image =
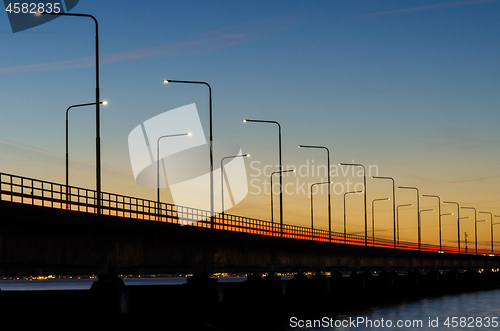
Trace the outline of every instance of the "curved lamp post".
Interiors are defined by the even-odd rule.
[[[447,201],[443,201],[443,203],[451,204],[455,204],[457,207],[457,240],[458,254],[460,254],[461,245],[460,242],[460,207],[459,203],[455,202]]]
[[[327,153],[327,182],[331,184],[330,171],[330,155],[328,147],[322,146],[302,145],[298,145],[297,148],[306,148],[321,149],[325,149]],[[328,212],[329,232],[329,241],[331,241],[331,188],[329,184],[328,187]]]
[[[315,185],[330,184],[332,183],[328,182],[319,182],[317,183],[313,183],[311,186],[311,229],[314,229],[313,224],[313,188]],[[327,186],[330,187],[330,185]]]
[[[279,160],[279,171],[275,172],[276,173],[280,173],[280,229],[281,237],[283,234],[283,193],[282,176],[281,176],[283,168],[282,165],[282,157],[281,130],[281,126],[278,121],[265,120],[247,119],[243,119],[242,122],[245,123],[249,122],[266,123],[276,124],[278,127],[278,132],[279,136],[278,136]]]
[[[410,187],[400,186],[397,188],[404,189],[411,189],[416,190],[417,199],[416,200],[417,206],[416,204],[417,209],[418,225],[418,250],[420,250],[421,236],[421,220],[419,203],[420,201],[420,197],[418,188],[414,187]]]
[[[375,237],[374,232],[374,224],[375,226],[374,217],[374,203],[377,201],[386,201],[391,199],[389,198],[381,198],[377,199],[374,199],[372,202],[372,245],[374,245],[374,241]]]
[[[346,230],[346,195],[349,194],[356,194],[364,192],[362,191],[353,191],[351,192],[345,192],[343,197],[344,205],[344,242],[346,242],[347,235]]]
[[[491,212],[481,212],[481,211],[478,213],[489,214],[490,216],[490,228],[491,244],[491,254],[493,254],[493,216]]]
[[[339,163],[340,166],[356,166],[361,167],[363,168],[364,178],[363,182],[364,202],[364,211],[365,231],[365,246],[367,246],[367,211],[366,202],[367,204],[366,197],[366,169],[364,165],[363,164],[353,163]]]
[[[160,204],[160,186],[159,188],[160,177],[159,173],[161,172],[159,171],[160,165],[160,156],[159,158],[160,150],[160,140],[164,138],[174,137],[179,136],[191,136],[191,133],[184,133],[180,134],[176,134],[166,135],[160,136],[157,140],[157,168],[157,214],[159,218],[160,216],[160,209],[161,211]]]
[[[73,105],[67,108],[66,113],[66,135],[65,133],[66,141],[65,145],[66,149],[65,151],[66,161],[65,165],[66,169],[66,200],[69,201],[69,147],[69,110],[73,108],[88,106],[97,104],[94,101],[93,103],[89,103]],[[107,105],[107,101],[101,101],[100,104],[105,105]]]
[[[421,218],[421,213],[423,212],[434,211],[434,209],[423,209],[425,210],[420,210],[419,214],[420,220]],[[418,240],[419,240],[418,245],[420,251],[421,242],[421,238],[420,235]],[[418,228],[419,235],[421,232],[421,228],[419,224],[419,230]]]
[[[494,255],[493,244],[494,241],[492,240],[494,239],[493,232],[493,226],[496,225],[500,224],[500,223],[492,223],[491,232],[491,252],[492,250],[491,254]],[[500,217],[500,215],[494,215],[494,217]]]
[[[295,172],[295,169],[290,169],[292,170],[276,171],[271,173],[270,177],[271,193],[270,191],[271,215],[271,221],[274,225],[274,220],[273,213],[274,215],[273,204],[273,188],[272,179],[274,174],[280,174],[280,180],[281,178],[283,173],[294,172]],[[283,234],[283,228],[282,217],[280,217],[280,229],[281,237]],[[282,192],[282,187],[280,182],[280,195]],[[280,208],[280,216],[282,215],[281,210],[282,212],[282,208]]]
[[[100,98],[99,75],[99,44],[98,23],[97,19],[93,16],[89,14],[68,13],[60,12],[58,13],[38,12],[37,15],[49,15],[64,16],[83,17],[90,18],[94,21],[95,25],[95,46],[96,86],[95,90],[96,98],[95,104],[96,106],[96,196],[96,212],[99,216],[101,213],[101,162],[100,139]]]
[[[460,207],[463,209],[469,209],[474,210],[474,216],[475,234],[475,255],[477,255],[477,221],[477,213],[476,208],[472,207]]]
[[[222,209],[221,211],[223,224],[224,222],[224,174],[225,176],[224,167],[224,160],[232,158],[241,157],[250,157],[250,154],[238,154],[240,155],[229,156],[223,157],[221,160],[221,197],[222,202],[221,204]]]
[[[399,239],[399,208],[402,207],[413,206],[413,204],[405,204],[397,206],[397,240],[399,246],[400,237]]]
[[[209,127],[210,155],[210,204],[211,228],[213,229],[215,225],[214,222],[214,192],[213,173],[214,169],[213,156],[213,136],[212,103],[212,94],[211,87],[208,83],[199,81],[185,81],[165,79],[164,78],[163,83],[167,84],[168,83],[193,84],[200,85],[204,85],[208,87],[209,97]]]
[[[438,200],[438,213],[439,231],[439,251],[442,251],[442,224],[441,215],[442,217],[441,210],[441,201],[439,196],[435,195],[422,195],[422,197],[428,197],[437,198]],[[445,214],[448,215],[450,214]]]
[[[396,213],[395,194],[395,183],[394,178],[386,176],[373,176],[370,178],[375,179],[382,179],[391,180],[392,182],[392,192],[393,212],[393,228],[394,244],[394,248],[396,248]]]

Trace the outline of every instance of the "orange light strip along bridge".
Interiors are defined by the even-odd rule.
[[[102,192],[101,202],[102,204],[101,211],[103,215],[170,223],[189,226],[207,228],[268,236],[365,246],[365,236],[335,232],[330,233],[326,230],[283,224],[283,230],[279,224],[267,221],[227,214],[218,214],[211,218],[209,211],[165,203],[158,204],[156,201],[105,192]],[[96,214],[96,191],[80,187],[68,186],[62,184],[4,173],[0,173],[0,190],[1,200],[24,204]],[[420,251],[458,253],[458,247],[442,246],[441,251],[439,245],[421,242]],[[375,247],[394,248],[394,240],[385,238],[370,238],[366,242],[366,246]],[[398,241],[395,249],[402,250],[418,250],[418,243],[407,241]],[[491,250],[478,249],[478,255],[491,255]],[[460,254],[474,254],[475,250],[471,249],[467,250],[462,249]],[[500,252],[494,251],[492,255],[498,255]]]

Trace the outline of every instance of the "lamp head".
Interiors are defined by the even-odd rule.
[[[246,123],[248,120],[247,119],[243,119],[242,122]]]
[[[250,157],[250,154],[246,154],[243,156],[247,157]]]
[[[186,136],[192,136],[192,133],[190,132],[186,134],[188,135]]]
[[[168,82],[169,84],[169,80],[165,79],[164,78],[163,83],[167,84]]]
[[[109,104],[108,103],[107,101],[101,101],[100,104],[105,105]]]

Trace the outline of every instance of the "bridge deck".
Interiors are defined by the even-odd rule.
[[[0,269],[0,275],[27,274],[97,274],[110,272],[119,274],[221,272],[238,272],[359,270],[366,269],[377,270],[431,268],[462,268],[499,268],[500,257],[496,256],[465,254],[456,254],[452,248],[447,247],[444,253],[438,254],[436,245],[422,245],[422,251],[416,251],[415,243],[402,243],[395,250],[392,240],[378,238],[365,246],[364,236],[348,235],[345,239],[343,233],[332,233],[330,237],[328,231],[288,225],[284,225],[282,234],[278,224],[232,215],[219,215],[210,220],[209,212],[162,203],[158,209],[154,201],[112,194],[103,193],[103,215],[96,215],[94,209],[95,191],[71,187],[68,196],[64,185],[9,175],[1,174]]]

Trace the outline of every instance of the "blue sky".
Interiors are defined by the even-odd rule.
[[[243,151],[253,155],[246,163],[276,164],[276,132],[273,127],[240,123],[243,118],[279,120],[283,128],[283,163],[298,166],[313,158],[317,164],[323,162],[323,155],[312,151],[297,151],[296,144],[321,144],[330,147],[333,163],[353,161],[378,166],[379,175],[395,176],[399,185],[415,185],[428,194],[436,194],[500,214],[498,184],[500,105],[499,100],[500,0],[375,1],[348,0],[328,1],[140,1],[121,0],[95,1],[81,0],[72,12],[93,14],[100,22],[101,96],[110,103],[102,109],[103,190],[153,198],[155,194],[137,186],[134,181],[128,155],[127,136],[134,127],[159,113],[194,102],[208,133],[207,89],[201,86],[163,85],[162,79],[209,81],[213,90],[215,140],[230,140],[242,145]],[[0,106],[2,113],[0,124],[0,171],[61,182],[64,178],[64,111],[69,105],[94,101],[94,28],[91,20],[63,17],[23,32],[12,33],[5,13],[0,19],[0,36],[3,48],[0,57]],[[81,109],[71,114],[72,181],[74,185],[94,188],[94,115],[91,109]],[[258,218],[269,218],[268,195],[251,195],[230,212]],[[293,196],[286,205],[288,223],[299,224],[308,223],[308,196]],[[384,186],[370,182],[368,186],[370,198],[379,197]],[[338,220],[342,217],[339,207],[342,202],[338,195],[332,203]],[[401,192],[401,203],[413,202],[411,196]],[[326,212],[316,211],[318,219],[324,219]]]

